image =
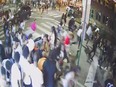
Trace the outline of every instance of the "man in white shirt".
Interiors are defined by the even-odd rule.
[[[32,87],[42,87],[43,83],[43,76],[42,72],[34,65],[32,64],[29,66],[30,70],[30,76],[32,80]]]
[[[82,31],[82,27],[81,26],[77,32],[77,35],[78,47],[79,48],[81,41],[81,36],[83,29]]]
[[[86,32],[86,38],[87,40],[86,45],[87,45],[92,36],[92,28],[90,24]]]
[[[23,87],[23,82],[22,81],[23,75],[22,70],[19,64],[20,59],[20,55],[19,52],[15,52],[14,56],[15,62],[12,66],[11,71],[11,86],[14,87]]]
[[[23,57],[23,55],[20,55],[20,59],[19,63],[23,72],[24,72],[24,76],[23,83],[27,86],[32,86],[32,83],[30,75],[30,65],[26,58]]]
[[[30,53],[34,48],[35,44],[33,38],[32,40],[32,35],[31,33],[28,37],[27,43],[26,45],[28,48]]]
[[[36,67],[32,64],[29,64],[29,61],[28,63],[27,59],[29,56],[29,50],[27,46],[25,46],[23,50],[23,57],[22,55],[19,63],[21,66],[25,74],[24,82],[27,84],[29,84],[30,83],[29,79],[30,80],[31,77],[31,81],[32,81],[31,84],[32,82],[32,87],[41,87],[43,83],[43,75],[41,71]],[[29,77],[30,75],[30,78]]]

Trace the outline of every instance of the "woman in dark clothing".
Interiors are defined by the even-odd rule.
[[[73,31],[73,28],[75,24],[75,20],[74,17],[71,17],[70,21],[69,19],[68,27],[69,31]]]
[[[52,33],[53,33],[55,38],[54,39],[54,48],[56,46],[57,42],[57,33],[55,27],[53,25],[52,29]]]
[[[57,68],[56,70],[56,65],[55,58],[56,56],[53,49],[49,54],[49,55],[45,62],[44,63],[43,68],[44,82],[44,86],[47,87],[55,87],[56,86],[55,82],[55,78],[54,78]]]
[[[67,16],[68,15],[63,13],[61,19],[61,21],[64,23],[61,23],[65,25],[63,26],[65,26],[67,19],[66,21]]]
[[[93,57],[94,57],[96,52],[99,41],[99,38],[95,39],[93,43],[93,47],[89,54],[89,57],[91,57],[87,60],[89,60],[89,59],[93,61]],[[90,54],[94,53],[93,54],[93,55]]]
[[[9,27],[9,22],[8,24],[7,19],[4,19],[4,24],[3,27],[5,37],[6,35],[6,31],[7,31]]]
[[[8,29],[6,32],[5,45],[5,55],[8,59],[9,58],[12,56],[12,50],[10,49],[12,49],[11,45],[12,47],[11,42],[11,37]]]
[[[67,21],[67,14],[64,14],[64,27]]]

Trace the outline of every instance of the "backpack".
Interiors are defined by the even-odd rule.
[[[114,87],[114,85],[110,83],[108,83],[106,87]]]
[[[42,72],[44,63],[46,60],[46,58],[40,58],[38,62],[38,66],[39,70],[41,70]]]

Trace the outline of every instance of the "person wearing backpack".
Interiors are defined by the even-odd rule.
[[[11,84],[11,78],[10,80],[11,76],[11,68],[14,62],[12,58],[8,59],[5,59],[2,61],[2,65],[5,69],[6,75],[5,73],[6,77],[6,81],[10,86]]]
[[[9,87],[9,84],[8,86],[5,76],[6,78],[6,72],[4,67],[2,65],[0,69],[1,73],[0,71],[1,75],[0,80],[0,87]]]
[[[23,87],[23,74],[20,64],[19,66],[20,56],[19,52],[15,52],[14,54],[14,58],[15,62],[12,66],[11,71],[11,86],[14,87]]]
[[[114,87],[114,83],[112,79],[106,79],[105,82],[105,87]]]

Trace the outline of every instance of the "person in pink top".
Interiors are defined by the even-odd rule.
[[[37,26],[36,25],[36,21],[35,23],[36,19],[35,18],[34,22],[31,23],[31,28],[34,32],[36,30]]]

